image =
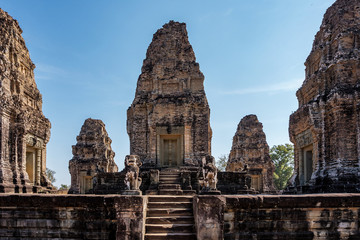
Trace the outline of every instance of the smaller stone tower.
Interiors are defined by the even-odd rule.
[[[71,176],[71,187],[68,193],[86,193],[93,188],[93,183],[97,180],[93,177],[99,172],[117,172],[118,168],[114,160],[115,153],[112,150],[111,145],[111,141],[105,128],[105,124],[100,120],[88,118],[85,121],[77,138],[77,144],[72,147],[73,157],[69,162],[69,169]]]
[[[269,153],[269,147],[266,141],[266,136],[263,130],[263,126],[261,122],[259,122],[256,115],[247,115],[242,119],[238,125],[237,130],[233,138],[233,143],[228,162],[226,170],[230,172],[248,170],[252,181],[251,185],[256,191],[263,192],[274,192],[275,190],[273,183],[274,164],[271,160]]]

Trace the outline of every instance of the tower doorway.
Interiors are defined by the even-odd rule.
[[[160,166],[163,167],[176,167],[182,165],[183,156],[183,152],[182,135],[160,135],[160,147],[159,145],[160,151]]]

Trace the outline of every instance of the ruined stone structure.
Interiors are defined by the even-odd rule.
[[[31,60],[28,50],[21,35],[22,31],[17,21],[15,20],[4,11],[0,9],[0,99],[1,103],[0,110],[0,192],[6,192],[29,193],[41,191],[47,191],[53,187],[45,175],[46,167],[46,146],[50,137],[50,121],[42,114],[42,97],[36,85],[34,77],[34,72],[35,66]]]
[[[360,192],[359,176],[360,142],[360,87],[360,34],[360,2],[356,0],[338,0],[327,10],[319,31],[316,35],[311,52],[305,63],[306,69],[306,79],[296,94],[299,102],[299,109],[290,116],[289,135],[295,146],[295,172],[290,182],[289,192]]]
[[[73,150],[74,158],[69,162],[72,181],[71,193],[117,194],[106,195],[0,194],[0,239],[90,239],[145,240],[174,239],[178,240],[267,239],[327,239],[360,239],[360,193],[281,195],[250,195],[256,187],[258,192],[272,192],[272,167],[269,150],[261,124],[255,115],[246,116],[241,121],[235,134],[227,168],[228,172],[218,172],[210,152],[211,131],[209,124],[209,110],[202,84],[203,78],[188,42],[184,24],[170,22],[157,32],[149,48],[139,80],[135,101],[128,111],[128,128],[131,144],[131,155],[125,156],[125,170],[117,172],[110,139],[101,120],[86,119]],[[339,0],[327,11],[322,27],[316,37],[313,50],[307,61],[307,78],[297,94],[301,106],[290,118],[290,134],[296,148],[296,169],[289,192],[358,191],[359,116],[358,111],[359,26],[360,12],[359,0]],[[48,140],[50,124],[41,114],[41,97],[36,88],[32,70],[27,72],[26,65],[33,69],[25,47],[21,44],[20,27],[5,13],[0,10],[1,49],[5,54],[0,55],[1,83],[1,140],[0,191],[27,192],[47,185],[43,174],[45,163],[45,145]],[[128,196],[141,191],[149,196]],[[227,195],[247,192],[249,195]],[[224,194],[212,196],[211,192]]]
[[[134,164],[140,169],[130,170],[126,159],[124,170],[118,173],[98,173],[97,178],[97,184],[92,191],[96,194],[137,194],[138,189],[145,195],[193,195],[198,193],[203,194],[219,194],[256,193],[251,188],[251,177],[246,171],[236,172],[218,172],[210,152],[211,138],[211,130],[209,120],[210,109],[207,102],[203,85],[204,78],[195,59],[194,53],[188,39],[185,24],[171,21],[154,34],[153,40],[148,49],[139,78],[134,101],[128,110],[127,128],[130,140],[130,153],[133,159],[140,159],[140,164]]]
[[[77,136],[77,144],[72,146],[73,157],[69,162],[69,169],[71,176],[71,187],[68,193],[86,193],[93,188],[94,182],[96,185],[97,179],[95,176],[97,173],[106,172],[117,172],[118,168],[114,160],[115,153],[112,151],[111,144],[111,140],[106,131],[104,122],[89,118],[85,120],[85,121],[81,129],[79,136]]]
[[[2,215],[0,222],[0,237],[6,239],[100,239],[137,240],[141,239],[152,240],[158,239],[177,240],[190,240],[199,239],[203,240],[264,239],[317,240],[359,239],[360,235],[359,226],[360,194],[319,194],[290,196],[278,195],[244,195],[230,196],[226,195],[218,196],[201,195],[195,196],[147,196],[101,195],[19,195],[1,194],[0,199],[0,211]],[[178,223],[171,224],[171,220],[175,219],[177,214],[181,214],[181,218],[177,219]],[[160,232],[166,229],[171,231],[165,235]],[[165,205],[172,210],[158,209]],[[178,235],[174,233],[175,229],[182,231]],[[159,214],[165,215],[162,219]]]
[[[139,156],[143,164],[143,168],[154,167],[200,166],[202,156],[211,154],[211,140],[212,134],[209,121],[210,112],[203,85],[204,77],[200,70],[188,38],[185,24],[171,21],[155,33],[152,41],[147,51],[146,58],[143,63],[142,72],[138,80],[135,98],[127,113],[127,129],[130,139],[130,154]]]
[[[256,191],[263,192],[274,192],[275,190],[273,183],[273,179],[274,165],[269,154],[269,147],[266,141],[266,137],[263,131],[263,126],[261,122],[259,122],[256,115],[247,115],[242,119],[238,125],[237,130],[233,138],[233,142],[231,151],[229,155],[226,171],[232,172],[235,171],[248,171],[251,176],[252,186]]]

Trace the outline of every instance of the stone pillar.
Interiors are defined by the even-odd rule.
[[[117,227],[116,240],[128,240],[143,239],[143,234],[145,231],[144,217],[144,213],[145,209],[144,210],[145,200],[144,202],[145,197],[137,196],[123,196],[119,197],[115,197],[114,202],[116,213],[117,223]]]
[[[196,196],[193,201],[194,217],[196,227],[197,239],[201,239],[222,240],[224,231],[224,211],[226,202],[224,197],[218,196]]]
[[[9,153],[9,132],[10,124],[9,115],[3,112],[0,116],[0,170],[0,192],[14,192],[13,184],[12,179],[12,172],[10,164]]]
[[[26,156],[26,147],[27,149],[26,142],[23,134],[18,137],[18,147],[17,151],[19,168],[21,181],[23,185],[25,184],[30,186],[29,183],[30,182],[28,174],[26,168],[26,161],[27,163]],[[33,181],[32,179],[31,181]]]
[[[41,171],[41,149],[36,149],[36,169],[35,184],[33,185],[40,185],[40,181],[41,177],[40,175]]]
[[[191,126],[185,126],[184,129],[184,162],[186,166],[190,161],[191,163],[191,157],[192,157],[190,153],[191,153],[191,148],[192,144],[191,139]]]

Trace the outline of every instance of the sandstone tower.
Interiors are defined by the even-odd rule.
[[[15,20],[4,11],[0,9],[0,85],[0,97],[1,101],[0,110],[1,117],[0,130],[1,143],[0,148],[0,192],[36,192],[45,187],[51,188],[51,184],[48,180],[45,173],[46,169],[46,146],[50,137],[50,121],[42,114],[42,97],[36,85],[34,77],[34,72],[35,66],[31,60],[24,40],[21,35],[22,31],[17,21]]]
[[[227,165],[226,170],[231,172],[236,171],[241,171],[245,168],[247,168],[251,177],[252,183],[252,187],[259,192],[274,192],[273,179],[274,165],[269,154],[269,147],[266,141],[266,136],[263,130],[263,126],[261,122],[259,122],[256,115],[247,115],[242,119],[238,125],[237,130],[233,138],[233,142]]]
[[[105,128],[105,124],[100,120],[88,118],[85,121],[81,129],[79,136],[77,136],[77,144],[72,147],[73,157],[69,162],[69,169],[71,176],[71,187],[68,193],[86,193],[93,188],[94,179],[93,178],[98,172],[117,172],[118,168],[114,160],[115,153],[112,151],[111,144],[111,140],[109,137]]]
[[[299,102],[299,109],[290,116],[289,135],[295,146],[295,172],[291,180],[290,189],[300,192],[360,192],[359,174],[360,146],[360,87],[360,0],[338,0],[327,10],[319,31],[316,35],[311,52],[305,63],[306,69],[306,79],[296,94]]]
[[[127,130],[130,140],[130,154],[140,156],[144,168],[153,167],[199,166],[202,156],[211,154],[211,138],[212,134],[209,121],[210,112],[203,85],[204,77],[200,70],[193,50],[189,42],[185,24],[171,21],[155,33],[152,41],[147,51],[146,58],[143,63],[142,72],[138,79],[136,92],[134,100],[127,113]]]

